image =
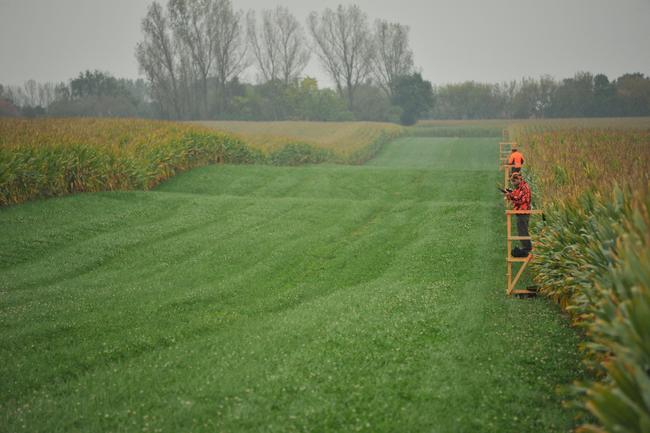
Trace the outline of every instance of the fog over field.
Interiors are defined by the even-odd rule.
[[[359,0],[355,2],[373,19],[381,18],[399,22],[411,27],[411,38],[417,66],[422,69],[424,78],[438,84],[468,80],[497,82],[547,74],[561,78],[583,70],[615,77],[627,72],[650,73],[650,58],[647,54],[650,38],[650,0],[489,0],[409,0],[398,2],[391,0]],[[121,77],[138,78],[138,68],[134,53],[136,43],[141,40],[140,23],[151,0],[0,0],[0,83],[21,84],[28,79],[39,81],[64,81],[85,69],[100,69]],[[236,0],[233,5],[238,9],[259,11],[282,5],[288,7],[303,24],[309,12],[348,3],[337,0]],[[327,85],[332,84],[313,57],[305,72]]]

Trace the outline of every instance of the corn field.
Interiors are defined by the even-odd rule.
[[[284,161],[287,155],[297,152],[304,155],[310,153],[320,162],[327,161],[348,164],[361,164],[373,157],[383,144],[396,138],[405,133],[406,129],[394,124],[371,122],[303,122],[299,121],[267,122],[219,121],[195,122],[199,125],[235,134],[252,147],[275,156],[271,161]]]
[[[198,166],[219,162],[244,163],[253,162],[260,157],[258,153],[251,150],[239,140],[228,135],[198,127],[158,121],[75,119],[21,120],[0,120],[0,206],[10,205],[41,197],[59,196],[73,193],[136,189],[149,189],[179,172]]]
[[[273,124],[253,122],[211,122],[206,125],[143,120],[57,119],[29,120],[7,119],[0,121],[0,206],[11,205],[42,197],[60,196],[72,193],[138,189],[149,189],[180,172],[199,166],[215,163],[257,163],[279,165],[296,165],[329,162],[348,164],[362,164],[371,158],[387,143],[403,133],[404,129],[396,125],[364,123],[277,122]]]
[[[600,425],[584,425],[580,432],[640,433],[650,431],[650,192],[650,125],[647,120],[605,128],[571,124],[567,122],[516,124],[510,128],[511,137],[521,143],[531,167],[528,174],[538,195],[537,201],[546,211],[547,220],[537,231],[535,253],[538,258],[531,266],[542,293],[559,303],[585,331],[586,341],[584,348],[586,362],[594,375],[594,382],[577,386],[584,404]]]

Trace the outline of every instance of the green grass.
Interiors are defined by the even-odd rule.
[[[415,126],[407,128],[407,135],[415,137],[446,137],[450,138],[457,137],[473,137],[478,138],[483,137],[502,138],[503,129],[498,127],[486,126],[475,126],[471,125],[457,126],[425,126]]]
[[[556,310],[544,300],[514,300],[504,297],[503,208],[493,186],[498,180],[495,139],[404,139],[390,144],[370,165],[285,168],[261,166],[212,166],[180,175],[152,192],[98,193],[34,202],[0,211],[0,324],[0,431],[229,432],[567,432],[574,425],[574,412],[563,408],[556,388],[580,376],[576,336]]]
[[[418,137],[472,137],[476,138],[483,137],[490,137],[498,139],[502,138],[503,129],[514,123],[513,121],[497,120],[423,120],[411,127],[407,128],[408,135]]]

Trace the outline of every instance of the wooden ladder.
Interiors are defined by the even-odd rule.
[[[514,236],[512,232],[512,219],[513,215],[543,215],[543,210],[506,210],[507,234],[507,296],[518,295],[536,295],[536,292],[525,289],[516,290],[516,286],[528,265],[534,260],[534,255],[530,253],[527,257],[521,258],[512,256],[512,243],[516,241],[527,240],[532,240],[531,236]],[[519,268],[513,278],[513,268],[516,263],[522,263]]]
[[[513,147],[516,148],[517,146],[517,142],[507,141],[503,141],[499,143],[500,147],[499,154],[499,159],[498,163],[500,167],[507,164],[510,155]]]

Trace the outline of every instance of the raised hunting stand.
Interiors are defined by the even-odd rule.
[[[524,241],[532,241],[532,236],[514,236],[512,230],[512,217],[518,215],[543,215],[543,210],[506,210],[507,236],[507,296],[535,296],[537,291],[526,289],[517,289],[516,287],[524,273],[527,267],[535,258],[531,252],[527,257],[512,257],[513,242]],[[502,140],[499,144],[499,169],[504,171],[504,184],[503,189],[507,190],[510,185],[510,178],[512,169],[516,166],[508,164],[509,158],[513,148],[518,148],[518,143],[510,140],[508,129],[503,129],[502,134]],[[517,270],[515,264],[521,264]]]
[[[534,256],[531,252],[527,257],[521,258],[512,256],[512,243],[515,241],[532,240],[531,236],[514,236],[512,232],[512,215],[543,215],[543,210],[506,210],[507,234],[507,295],[536,295],[535,291],[524,289],[517,290],[516,287],[529,263],[534,260]],[[521,264],[513,278],[513,269],[516,262]]]

